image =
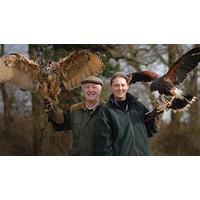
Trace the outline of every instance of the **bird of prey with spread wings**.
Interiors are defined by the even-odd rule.
[[[44,97],[50,98],[54,103],[58,103],[58,97],[61,90],[61,82],[67,90],[71,90],[79,86],[80,86],[81,80],[89,76],[97,75],[105,67],[101,59],[97,54],[92,52],[88,50],[75,50],[68,56],[62,59],[58,62],[48,62],[48,66],[46,66],[46,70],[44,71],[41,66],[37,63],[31,60],[20,54],[13,54],[2,56],[0,59],[0,83],[5,83],[9,82],[19,87],[32,92],[35,93],[39,92]]]
[[[172,65],[169,69],[167,73],[162,76],[154,72],[150,71],[145,71],[133,73],[129,75],[130,83],[131,84],[142,81],[147,82],[151,82],[150,87],[151,91],[158,91],[161,95],[165,95],[172,96],[171,100],[169,101],[167,106],[166,109],[171,109],[176,112],[176,111],[180,111],[187,110],[190,106],[196,99],[197,98],[189,94],[185,94],[182,90],[178,89],[177,86],[182,83],[187,77],[188,73],[189,73],[197,67],[200,61],[200,48],[193,48],[182,56],[175,62]]]

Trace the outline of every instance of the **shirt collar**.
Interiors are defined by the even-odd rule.
[[[82,105],[82,109],[85,110],[91,110],[89,111],[94,110],[102,104],[105,103],[103,100],[100,100],[98,103],[91,108],[87,108],[86,103],[85,101]]]
[[[89,108],[85,102],[85,105],[88,110],[94,110],[97,105],[98,105],[100,101],[98,101],[94,106],[90,107]]]

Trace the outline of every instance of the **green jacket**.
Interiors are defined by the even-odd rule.
[[[113,95],[111,95],[108,102],[102,107],[98,117],[96,121],[97,133],[97,148],[96,146],[97,155],[114,155],[118,156],[122,155],[126,156],[131,155],[150,155],[149,148],[149,142],[148,138],[154,135],[157,131],[157,127],[155,123],[154,124],[154,119],[146,123],[144,120],[144,115],[149,111],[144,105],[137,101],[135,97],[127,92],[127,105],[125,109],[114,99]]]
[[[73,143],[72,148],[69,153],[69,155],[77,155],[88,156],[92,156],[96,155],[96,128],[94,124],[95,120],[100,108],[104,103],[105,102],[101,101],[94,110],[88,110],[85,105],[85,102],[81,102],[71,106],[70,110],[64,112],[64,116],[65,120],[63,124],[58,124],[51,120],[53,126],[56,131],[71,130],[72,130],[73,134]]]

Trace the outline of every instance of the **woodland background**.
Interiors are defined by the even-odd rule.
[[[43,107],[43,99],[38,96],[22,90],[12,85],[6,84],[7,85],[0,84],[0,155],[67,155],[72,143],[72,133],[63,131],[58,133],[54,131],[49,123]],[[81,48],[88,49],[99,53],[106,67],[100,76],[105,81],[102,98],[106,101],[109,94],[109,78],[117,71],[121,71],[128,73],[148,69],[156,72],[162,74],[166,73],[170,66],[177,58],[190,49],[200,45],[190,44],[114,44],[93,44],[89,45],[83,44],[49,44],[13,45],[1,44],[0,51],[1,55],[15,52],[22,53],[37,61],[41,59],[58,61],[61,58],[66,56],[75,49]],[[169,111],[165,113],[160,131],[158,135],[150,139],[150,144],[152,155],[200,155],[200,136],[199,132],[200,110],[199,100],[197,100],[187,112],[175,114]],[[150,109],[152,109],[152,100],[156,97],[149,91],[149,83],[136,83],[130,87],[130,92],[139,98],[138,99]],[[200,98],[200,68],[198,67],[188,78],[181,87],[186,91]],[[63,87],[63,92],[60,99],[59,105],[64,109],[69,108],[71,104],[81,101],[82,99],[80,88],[70,91],[66,91]]]

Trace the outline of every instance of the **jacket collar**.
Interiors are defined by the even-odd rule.
[[[126,97],[128,108],[127,109],[133,106],[133,104],[137,102],[137,98],[131,94],[129,92],[128,94],[127,92]],[[121,108],[121,106],[118,102],[120,101],[117,101],[114,97],[112,93],[109,98],[109,101],[115,106],[119,108]]]

